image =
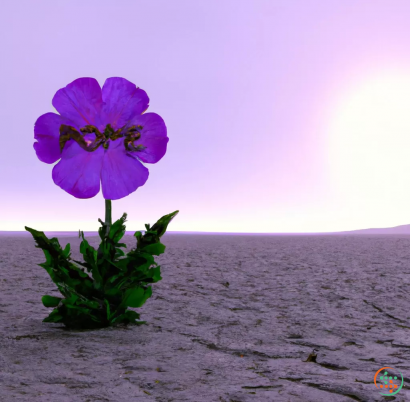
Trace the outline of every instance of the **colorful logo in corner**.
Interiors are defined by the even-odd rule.
[[[390,367],[384,367],[377,371],[374,377],[374,383],[376,387],[380,390],[381,395],[387,396],[391,396],[396,394],[402,389],[404,380],[403,376],[400,371],[394,369]],[[400,378],[396,375],[392,374],[393,371],[400,373]],[[390,370],[389,374],[388,368]]]

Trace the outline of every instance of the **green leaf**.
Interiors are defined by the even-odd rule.
[[[121,274],[117,274],[119,275],[115,275],[109,278],[108,281],[109,283],[113,283],[117,278],[121,276]]]
[[[104,222],[100,219],[99,220],[100,224],[101,222],[102,227],[98,229],[98,232],[101,240],[103,241],[105,239],[106,229],[107,227]]]
[[[70,287],[81,293],[87,292],[92,281],[82,270],[69,262],[60,245],[57,238],[48,239],[43,232],[37,231],[31,228],[25,227],[32,235],[36,243],[36,247],[42,249],[47,261],[40,265],[45,269],[46,269],[54,283],[65,283]],[[66,296],[66,295],[63,289],[62,295]]]
[[[164,253],[166,247],[164,244],[160,243],[154,243],[156,244],[151,244],[146,246],[141,250],[148,253],[149,253],[153,255],[157,255],[157,256]]]
[[[47,295],[44,295],[42,298],[42,302],[45,307],[57,307],[59,303],[62,299],[61,298]]]
[[[131,310],[127,310],[124,314],[127,318],[128,319],[131,321],[137,319],[141,318],[140,317],[140,315],[136,312]]]
[[[83,240],[82,241],[80,245],[80,251],[83,256],[84,260],[91,268],[96,267],[95,266],[97,262],[97,252],[93,247],[89,245],[88,241],[85,239],[84,234],[85,233],[81,232]]]
[[[111,317],[110,306],[108,300],[104,299],[104,301],[106,305],[107,318],[109,321]]]
[[[87,268],[85,269],[89,272],[91,272],[92,267],[91,267],[89,263],[85,263],[77,260],[73,260],[73,258],[71,261],[76,263],[77,264],[81,265],[82,267]]]
[[[159,237],[162,237],[166,230],[169,224],[173,219],[179,212],[178,210],[171,213],[162,217],[151,227],[151,231],[156,231]]]
[[[49,316],[44,319],[43,318],[43,322],[52,322],[56,323],[64,321],[63,320],[63,316],[60,314],[58,309],[56,307],[49,315]]]
[[[151,263],[149,264],[153,264],[155,263],[155,259],[153,258],[152,254],[148,253],[144,251],[138,251],[137,257],[139,257],[145,260],[145,261]]]
[[[79,302],[76,303],[78,304],[85,305],[93,309],[98,309],[100,307],[100,303],[96,301],[86,300],[85,301],[84,299]]]
[[[124,270],[124,265],[123,265],[125,261],[123,260],[125,259],[118,260],[114,262],[115,261],[109,260],[107,258],[107,263],[110,264],[115,267],[120,271]]]
[[[63,251],[63,253],[66,259],[67,258],[70,256],[70,243],[68,243]]]
[[[147,230],[143,236],[137,236],[138,231],[133,235],[137,237],[137,249],[142,249],[146,246],[152,244],[158,243],[160,238],[165,233],[167,228],[169,224],[172,220],[179,212],[178,210],[162,217],[150,228],[149,224],[145,225]]]
[[[124,256],[125,254],[121,249],[117,249],[117,251],[115,255],[115,258],[118,258]]]
[[[154,283],[155,283],[162,279],[160,269],[162,267],[158,266],[153,268],[152,268],[148,271],[151,278],[152,278],[153,282]]]
[[[116,287],[117,289],[121,289],[124,284],[125,283],[131,279],[129,277],[125,277],[125,278],[121,280],[121,281],[117,283]]]
[[[49,316],[43,319],[42,322],[51,322],[55,323],[62,322],[63,318],[61,315],[57,315],[57,314],[53,316]]]
[[[114,243],[116,243],[124,236],[125,232],[125,227],[124,223],[125,223],[127,217],[127,213],[124,213],[121,218],[114,222],[110,228],[109,238],[113,240]]]
[[[112,288],[110,289],[106,291],[105,290],[105,295],[110,296],[114,296],[120,293],[120,289],[116,288]]]
[[[78,231],[81,239],[80,250],[83,256],[84,262],[70,259],[71,247],[69,243],[62,249],[57,238],[48,239],[42,232],[26,227],[27,231],[31,233],[36,243],[36,247],[43,250],[46,261],[38,265],[46,270],[64,298],[45,295],[42,300],[44,306],[54,308],[44,322],[63,323],[67,328],[92,329],[120,323],[127,324],[131,323],[140,325],[146,322],[136,322],[139,317],[138,313],[126,309],[141,307],[152,294],[152,288],[148,284],[155,283],[161,279],[160,269],[153,256],[163,254],[166,248],[160,241],[160,237],[164,234],[168,224],[178,211],[162,217],[154,226],[146,225],[147,230],[143,236],[141,232],[136,232],[137,247],[126,254],[121,248],[127,248],[126,243],[118,243],[125,233],[126,213],[110,227],[110,232],[107,237],[99,230],[101,242],[97,250],[91,246],[85,238],[84,232]],[[86,271],[92,274],[92,278],[88,275]]]
[[[122,306],[137,308],[137,307],[141,307],[145,302],[152,294],[152,289],[153,288],[149,287],[145,290],[141,287],[138,287],[129,289],[125,292],[125,296],[123,301]]]
[[[127,310],[126,312],[118,316],[111,321],[112,324],[129,323],[136,323],[135,320],[138,319],[139,319],[140,315],[136,312],[131,310]]]
[[[83,255],[84,260],[88,265],[87,270],[91,273],[96,285],[93,287],[98,290],[101,288],[103,279],[100,271],[98,265],[98,253],[94,247],[90,246],[88,242],[85,238],[82,231],[81,234],[83,240],[80,245],[80,251]]]
[[[76,310],[77,310],[85,314],[90,315],[90,309],[82,307],[75,305],[67,304],[65,305],[67,309]]]
[[[43,249],[43,252],[46,258],[46,263],[48,266],[52,266],[53,259],[50,253],[47,249]]]
[[[70,296],[63,300],[62,303],[67,305],[68,304],[74,304],[79,298],[80,297],[73,292]]]

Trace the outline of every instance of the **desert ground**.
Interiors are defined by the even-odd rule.
[[[242,236],[165,234],[161,240],[168,248],[157,260],[162,268],[162,280],[153,285],[153,295],[138,312],[147,325],[86,331],[68,331],[58,324],[41,323],[50,310],[41,304],[43,294],[60,295],[45,270],[36,264],[46,261],[31,237],[0,236],[0,401],[38,402],[131,402],[135,401],[182,402],[237,402],[260,401],[289,402],[410,401],[410,236],[398,235]],[[376,372],[387,365],[404,375],[404,387],[396,396],[382,397],[373,380]],[[60,237],[63,248],[69,241],[72,247],[72,258],[81,259],[78,237]],[[135,238],[128,235],[123,238],[129,249],[135,246]],[[91,245],[98,247],[98,237],[87,237]],[[316,354],[316,361],[306,361],[311,353]]]

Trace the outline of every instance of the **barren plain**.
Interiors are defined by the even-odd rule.
[[[153,295],[139,311],[146,325],[88,331],[68,331],[55,324],[41,323],[50,311],[41,304],[43,294],[59,295],[47,272],[37,265],[46,259],[31,237],[0,237],[0,400],[32,402],[151,402],[242,402],[255,401],[289,402],[410,401],[410,236],[398,235],[242,236],[165,234],[161,240],[168,248],[157,260],[162,268],[162,280],[153,285]],[[387,366],[404,375],[404,387],[394,396],[382,397],[373,380],[376,371]],[[62,247],[71,242],[73,259],[81,259],[78,237],[60,237]],[[127,235],[123,238],[129,249],[135,246],[135,238]],[[98,237],[87,237],[91,245],[98,247]],[[313,352],[317,358],[306,361]]]

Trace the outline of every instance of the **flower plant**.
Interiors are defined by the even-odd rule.
[[[42,297],[43,306],[54,308],[42,322],[63,323],[67,328],[78,329],[100,328],[120,324],[143,324],[137,312],[127,309],[141,307],[152,294],[151,284],[161,280],[160,266],[155,262],[154,256],[164,253],[166,247],[159,241],[170,222],[179,211],[163,216],[151,227],[147,223],[145,233],[135,231],[136,247],[126,254],[122,249],[127,245],[119,242],[125,233],[126,213],[112,224],[112,201],[127,196],[146,183],[150,171],[140,162],[156,163],[165,155],[168,141],[166,126],[162,118],[154,113],[143,113],[148,109],[149,99],[145,92],[124,78],[114,77],[106,80],[102,89],[94,78],[79,78],[57,92],[51,102],[59,114],[47,113],[38,118],[34,127],[34,148],[40,161],[50,164],[60,160],[53,168],[52,175],[54,183],[73,196],[80,199],[92,198],[99,193],[101,184],[105,205],[105,221],[98,219],[102,226],[98,231],[101,241],[97,250],[91,246],[79,230],[81,240],[80,249],[84,261],[72,260],[69,242],[63,250],[56,237],[48,239],[43,232],[25,227],[32,235],[38,248],[42,249],[47,261],[39,265],[47,271],[63,297],[46,295]]]

